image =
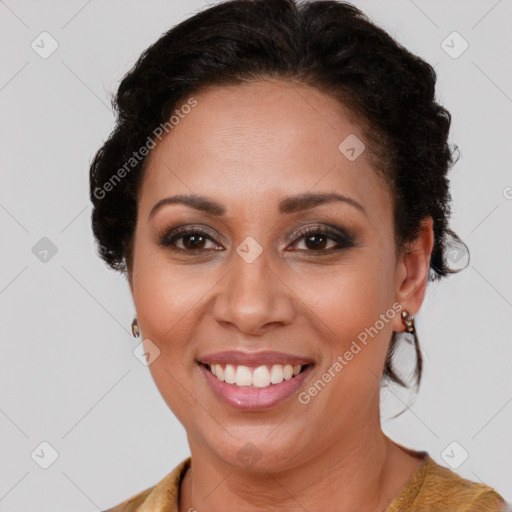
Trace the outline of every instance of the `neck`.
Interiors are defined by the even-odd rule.
[[[309,458],[278,472],[260,472],[242,471],[222,462],[210,454],[205,453],[203,447],[189,440],[192,459],[192,467],[185,476],[180,493],[180,512],[192,510],[214,512],[220,512],[229,509],[255,512],[263,509],[282,512],[301,510],[338,510],[344,512],[381,511],[386,508],[413,472],[409,471],[400,478],[391,477],[398,463],[400,449],[382,433],[379,421],[373,421],[350,431]]]

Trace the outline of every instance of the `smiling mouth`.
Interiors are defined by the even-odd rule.
[[[235,387],[242,387],[250,389],[260,389],[274,386],[288,380],[292,379],[305,371],[313,363],[302,365],[281,364],[263,365],[253,367],[244,365],[228,364],[210,364],[199,362],[204,367],[221,382],[232,385]]]

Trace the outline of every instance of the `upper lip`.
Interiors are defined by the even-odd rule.
[[[198,361],[205,364],[230,364],[251,366],[255,366],[267,364],[277,364],[306,365],[314,362],[311,358],[275,351],[246,352],[242,351],[230,350],[209,354],[198,358]]]

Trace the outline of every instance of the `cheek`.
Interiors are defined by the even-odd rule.
[[[190,383],[194,381],[194,373],[199,371],[194,358],[194,334],[198,324],[197,316],[201,314],[201,299],[207,292],[207,285],[195,281],[183,271],[173,272],[175,268],[167,262],[159,262],[157,257],[145,260],[141,257],[137,264],[137,275],[134,279],[134,299],[142,335],[145,340],[149,339],[159,349],[159,355],[149,366],[150,373],[163,399],[179,421],[188,425],[192,420],[189,415],[197,406]]]
[[[208,291],[208,282],[195,276],[192,267],[177,267],[170,264],[161,253],[157,253],[141,250],[134,266],[135,271],[133,279],[133,296],[137,311],[137,316],[144,338],[150,338],[159,348],[162,355],[167,356],[175,355],[189,346],[187,342],[190,338],[194,323],[194,318],[201,307],[201,299],[205,297]]]
[[[291,282],[294,293],[325,323],[325,329],[331,329],[338,337],[347,338],[356,335],[362,329],[374,324],[380,314],[385,312],[391,305],[392,293],[388,276],[390,272],[384,266],[382,260],[374,261],[361,251],[341,264],[328,268],[317,268],[295,273]],[[312,319],[316,318],[306,311],[305,315]]]
[[[133,283],[133,293],[137,308],[148,315],[148,321],[152,318],[159,318],[161,323],[166,323],[168,328],[173,316],[178,315],[180,310],[187,306],[187,298],[194,287],[187,286],[186,281],[192,273],[191,267],[175,265],[170,258],[170,249],[159,247],[151,239],[153,234],[148,230],[141,229],[136,234]]]
[[[325,353],[322,364],[326,370],[340,357],[344,359],[342,371],[335,372],[341,376],[337,381],[346,381],[343,385],[355,390],[357,394],[368,386],[373,387],[380,373],[386,357],[389,339],[392,332],[392,320],[397,314],[392,307],[393,297],[388,278],[389,273],[382,260],[376,260],[361,252],[357,256],[343,264],[322,272],[317,271],[308,275],[303,274],[295,280],[293,290],[305,305],[304,314],[313,325]]]

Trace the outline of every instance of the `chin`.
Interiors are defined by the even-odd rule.
[[[273,432],[277,424],[265,427],[259,425],[252,428],[244,425],[232,429],[225,422],[224,426],[229,433],[223,431],[221,439],[217,436],[210,439],[203,438],[205,444],[209,445],[211,450],[217,458],[226,464],[235,467],[239,470],[255,473],[274,473],[287,470],[297,462],[297,456],[304,456],[304,447],[297,442],[295,436],[290,435],[289,431],[277,435]],[[240,435],[236,434],[238,429]]]

